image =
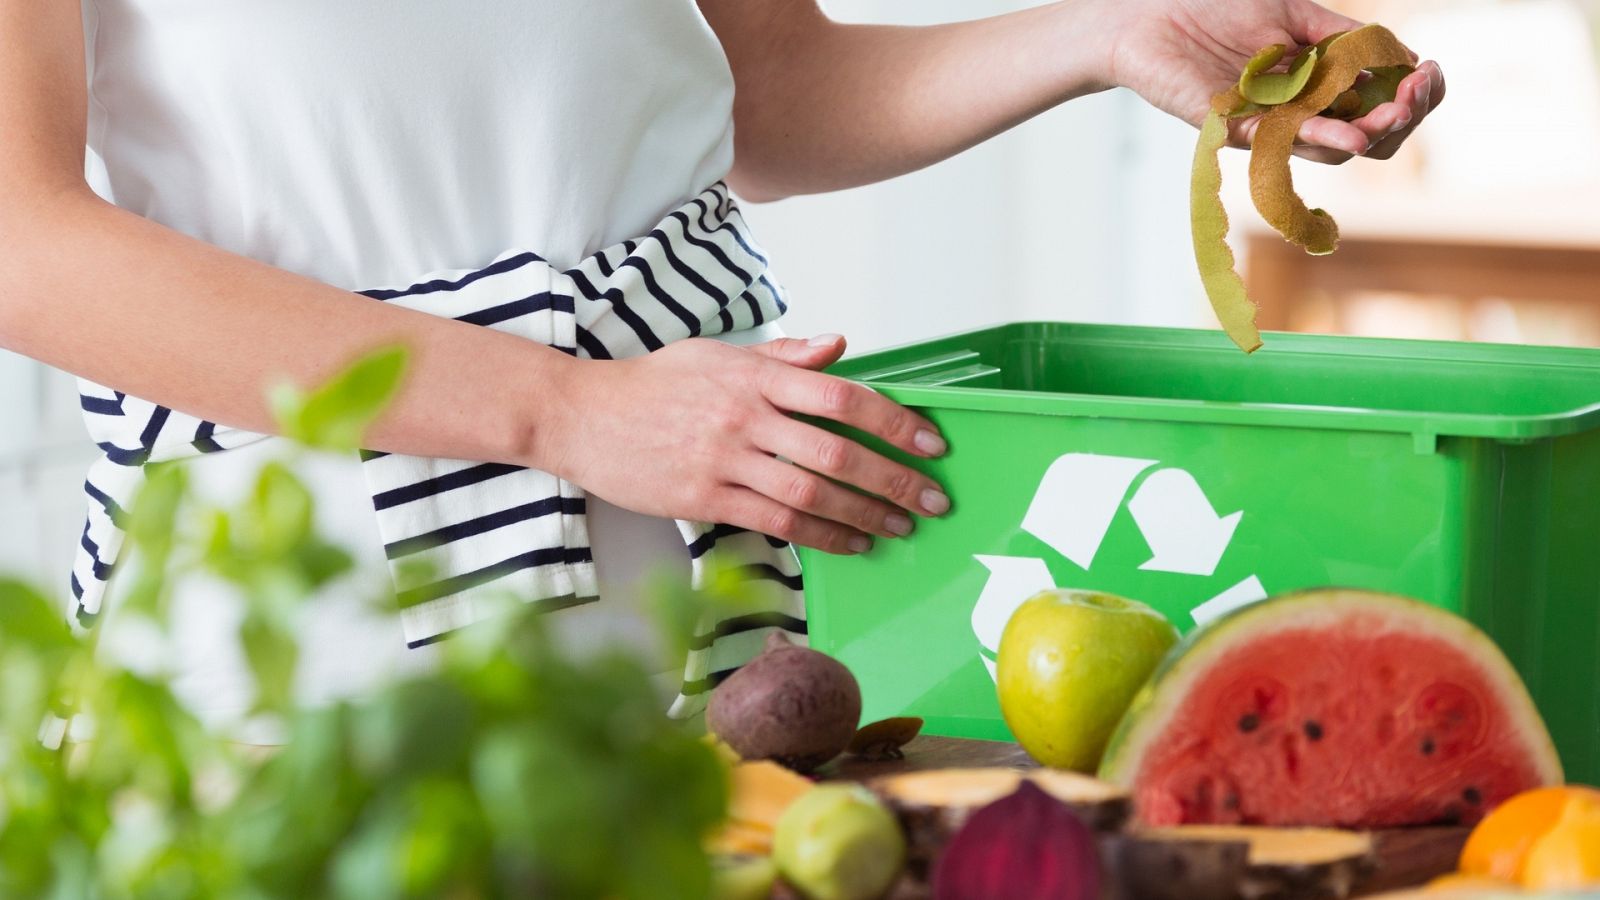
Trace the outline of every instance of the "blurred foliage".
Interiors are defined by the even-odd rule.
[[[700,839],[726,812],[725,774],[708,745],[663,715],[663,702],[640,663],[620,653],[571,658],[549,639],[537,616],[518,610],[459,632],[445,643],[439,671],[399,681],[358,702],[303,709],[294,704],[296,607],[352,567],[348,555],[315,533],[313,498],[288,465],[274,463],[261,470],[248,497],[234,509],[197,509],[180,466],[156,467],[134,511],[129,540],[141,563],[117,615],[143,617],[157,646],[166,633],[173,585],[185,577],[220,578],[246,599],[239,637],[258,686],[255,714],[281,726],[289,741],[272,753],[240,745],[205,730],[175,699],[162,674],[108,666],[89,635],[73,634],[57,607],[24,583],[0,583],[0,888],[4,898],[352,898],[702,898],[708,894],[709,870]],[[369,357],[309,395],[281,391],[273,400],[285,432],[311,446],[349,452],[394,391],[404,371],[404,355],[389,350]],[[681,643],[707,601],[681,591],[663,591],[665,628]]]

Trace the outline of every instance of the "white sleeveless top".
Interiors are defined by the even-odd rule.
[[[405,284],[426,271],[483,266],[509,247],[531,248],[561,267],[648,229],[670,211],[728,173],[732,160],[732,77],[719,44],[692,0],[491,0],[470,4],[405,0],[84,0],[90,90],[89,146],[105,165],[101,192],[119,206],[228,250],[350,290]],[[226,729],[238,721],[252,692],[232,635],[238,610],[214,583],[179,586],[179,631],[158,651],[141,625],[118,625],[114,575],[100,644],[137,667],[159,662],[176,676],[177,691],[202,718]],[[425,664],[430,650],[407,651],[396,622],[376,622],[360,603],[371,591],[339,583],[308,605],[299,693],[313,702],[359,693],[390,676]],[[687,573],[688,563],[674,523],[618,510],[592,497],[590,528],[603,596],[641,590],[660,562]],[[384,556],[357,461],[321,459],[308,470],[322,530],[351,547],[366,576],[383,570]],[[281,453],[276,441],[195,460],[192,481],[203,498],[218,502],[240,496],[262,461]],[[651,628],[628,610],[600,602],[555,614],[558,631],[572,630],[581,643],[650,643]],[[771,326],[730,336],[737,344],[776,335]]]
[[[350,290],[400,283],[429,270],[483,265],[507,247],[537,248],[551,262],[565,266],[604,246],[638,235],[675,207],[728,173],[732,159],[732,77],[719,44],[692,0],[488,0],[466,4],[421,0],[84,0],[91,93],[89,144],[106,164],[111,198],[119,206],[228,250]]]

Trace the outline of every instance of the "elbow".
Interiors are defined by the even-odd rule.
[[[7,272],[16,272],[19,267],[61,248],[68,226],[86,211],[109,205],[80,180],[60,184],[38,183],[26,184],[0,180],[0,266]]]
[[[26,353],[30,342],[29,337],[39,326],[39,292],[19,287],[51,280],[49,269],[70,255],[67,251],[81,237],[74,234],[71,225],[82,210],[105,203],[82,182],[53,189],[37,184],[21,189],[16,183],[0,184],[0,286],[0,340],[0,348]]]
[[[767,203],[782,200],[806,192],[795,185],[782,166],[770,158],[771,154],[762,152],[760,146],[752,146],[751,142],[736,139],[734,165],[725,180],[731,190],[743,200],[753,203]]]
[[[0,288],[0,349],[19,351],[27,325],[27,292],[16,287],[31,282],[26,276],[31,260],[37,257],[40,225],[36,219],[33,205],[16,196],[13,192],[0,193],[0,283],[6,286]]]
[[[758,204],[775,202],[794,196],[795,192],[784,190],[777,184],[761,179],[738,177],[730,175],[727,182],[731,190],[746,202]]]

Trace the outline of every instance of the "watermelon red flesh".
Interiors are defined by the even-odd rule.
[[[1451,615],[1446,634],[1425,626],[1449,614],[1431,610],[1416,616],[1415,602],[1357,592],[1323,592],[1326,604],[1307,627],[1295,627],[1292,609],[1274,627],[1235,629],[1243,633],[1231,640],[1219,632],[1211,642],[1212,655],[1175,684],[1151,686],[1169,712],[1156,733],[1118,743],[1107,757],[1115,779],[1132,786],[1140,818],[1150,825],[1185,823],[1324,825],[1362,828],[1474,821],[1511,794],[1560,779],[1548,736],[1509,665],[1488,640]],[[1134,765],[1110,758],[1126,749],[1121,743],[1141,743]]]

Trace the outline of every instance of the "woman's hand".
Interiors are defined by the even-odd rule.
[[[846,345],[841,337],[827,336],[809,341],[783,339],[743,349],[709,340],[685,340],[643,357],[621,361],[579,361],[568,367],[571,385],[560,393],[573,399],[558,423],[546,423],[540,466],[619,506],[651,515],[730,524],[833,553],[860,553],[870,548],[872,535],[890,537],[908,534],[913,524],[908,513],[937,516],[949,510],[950,501],[935,482],[846,438],[791,417],[804,414],[832,420],[876,436],[910,454],[933,458],[945,452],[945,442],[930,422],[861,385],[815,371],[839,359]]]
[[[1310,45],[1333,33],[1356,28],[1363,24],[1328,10],[1310,0],[1104,0],[1102,20],[1111,33],[1108,70],[1113,82],[1130,88],[1158,108],[1196,125],[1207,115],[1212,95],[1236,82],[1246,61],[1262,48],[1277,43],[1293,47]],[[1445,86],[1439,64],[1429,61],[1400,83],[1395,102],[1383,104],[1353,123],[1320,117],[1308,120],[1301,130],[1299,155],[1321,162],[1339,164],[1356,155],[1384,159],[1393,155],[1406,138],[1444,98]],[[1237,122],[1231,137],[1235,146],[1248,146],[1258,119]]]

